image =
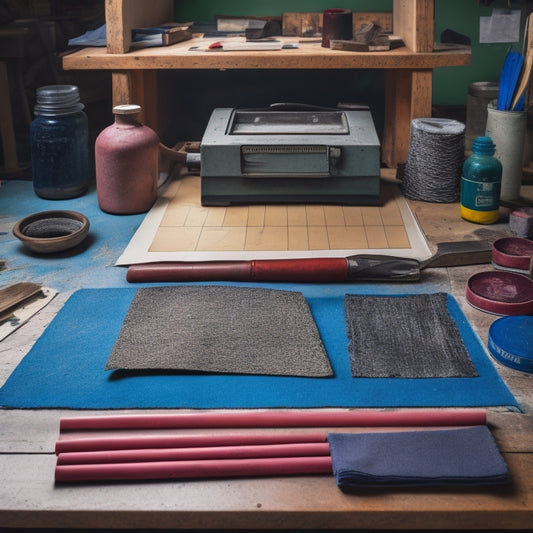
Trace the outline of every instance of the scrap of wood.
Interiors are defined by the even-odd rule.
[[[224,15],[220,14],[214,16],[215,21],[224,20],[243,20],[241,21],[250,20],[259,20],[270,21],[268,20],[277,21],[281,21],[281,17],[277,15]]]
[[[47,305],[57,294],[55,290],[30,283],[21,283],[16,285],[28,285],[28,292],[31,293],[32,285],[39,289],[36,292],[12,305],[9,309],[0,313],[0,342],[23,325],[38,312]],[[16,287],[17,291],[21,288]]]
[[[367,44],[353,40],[330,40],[330,48],[333,50],[350,51],[359,52],[382,51],[386,51],[390,50],[390,45],[386,44],[382,45],[373,45]]]
[[[371,43],[367,44],[363,42],[359,42],[355,40],[330,40],[330,48],[334,50],[364,52],[387,51],[400,46],[403,46],[403,41],[394,36],[390,36],[387,41],[376,43]]]
[[[1,314],[25,301],[31,297],[39,293],[42,289],[41,285],[29,282],[20,282],[1,288],[0,291],[0,314]]]
[[[364,24],[355,29],[353,37],[356,42],[367,44],[382,44],[384,42],[376,43],[377,40],[386,41],[388,40],[380,26],[372,23],[367,23],[369,24]]]
[[[291,12],[287,12],[282,14],[282,34],[285,36],[293,36],[308,37],[321,35],[323,23],[323,12],[309,12],[305,13]],[[353,27],[358,28],[364,24],[374,24],[380,26],[384,32],[388,33],[392,32],[392,12],[353,12]]]
[[[295,13],[289,12],[282,15],[282,35],[287,36],[292,36],[309,37],[321,35],[322,31],[322,13]]]
[[[393,27],[392,20],[393,22],[392,12],[353,12],[353,28],[358,28],[364,25],[369,24],[373,24],[377,26],[381,27],[382,31],[386,33],[393,33]]]
[[[165,23],[165,29],[162,33],[162,43],[166,46],[187,40],[192,39],[192,33],[190,29],[191,23],[186,24],[174,23]]]

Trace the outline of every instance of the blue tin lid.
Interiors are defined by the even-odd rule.
[[[488,347],[491,354],[497,361],[507,366],[521,371],[533,373],[533,316],[509,316],[498,319],[490,325],[489,332]]]

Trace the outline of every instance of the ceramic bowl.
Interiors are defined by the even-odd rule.
[[[13,234],[30,250],[37,253],[56,253],[70,249],[81,243],[87,236],[90,226],[89,219],[79,212],[58,210],[41,212],[30,215],[17,222],[13,229]]]

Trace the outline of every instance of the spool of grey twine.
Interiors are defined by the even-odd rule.
[[[411,134],[408,154],[401,186],[404,196],[411,199],[440,203],[450,203],[458,201],[460,197],[460,183],[464,156],[465,134],[465,125],[458,121],[449,119],[429,118],[419,118],[411,121]]]

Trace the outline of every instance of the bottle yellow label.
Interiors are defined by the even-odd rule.
[[[461,205],[460,208],[460,213],[462,218],[468,221],[481,224],[491,224],[497,222],[499,218],[499,211],[497,210],[483,211],[473,210]]]

